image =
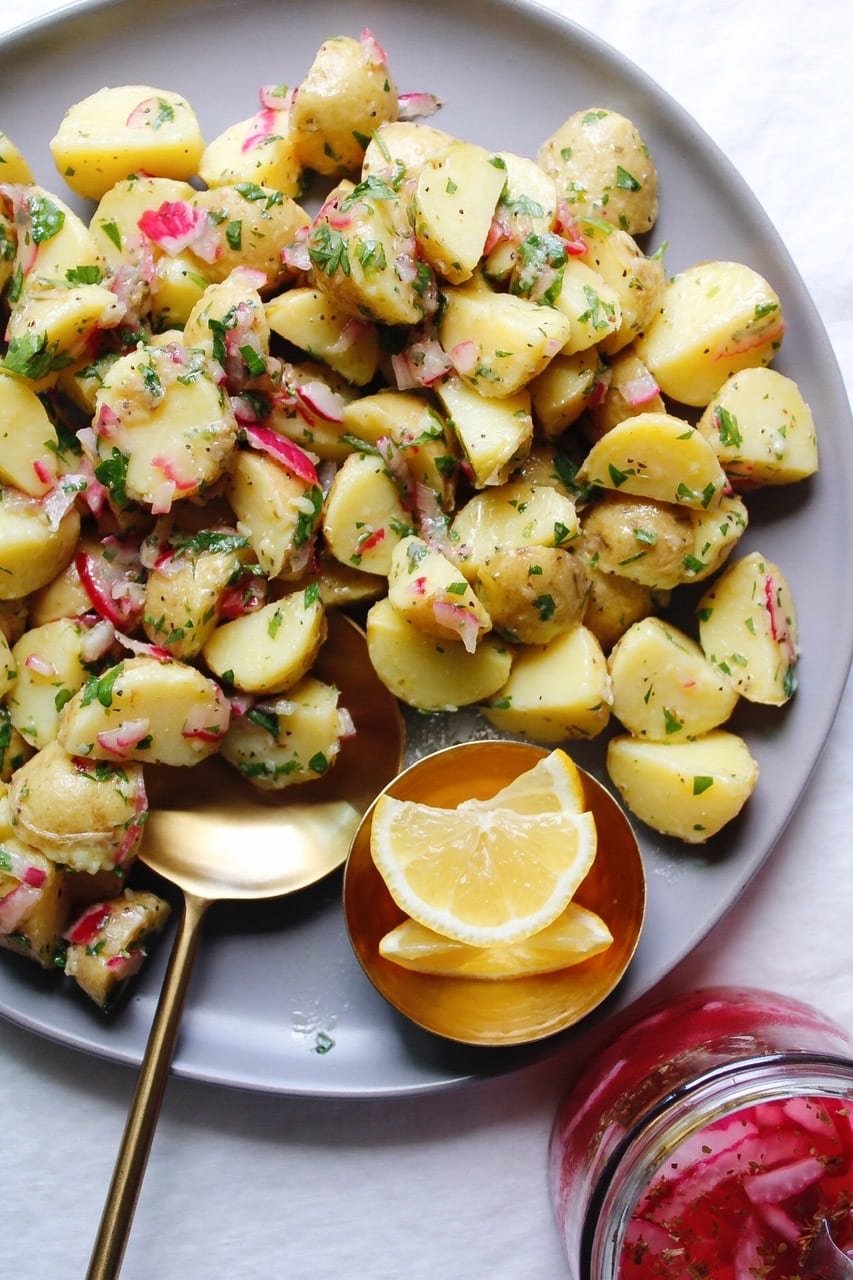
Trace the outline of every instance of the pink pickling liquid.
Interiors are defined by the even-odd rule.
[[[623,1030],[583,1072],[557,1112],[550,1147],[550,1179],[557,1220],[563,1234],[571,1276],[579,1280],[788,1280],[801,1275],[800,1260],[822,1217],[829,1215],[838,1244],[853,1249],[850,1206],[853,1201],[853,1043],[841,1028],[810,1007],[769,992],[719,988],[690,993],[656,1009]]]

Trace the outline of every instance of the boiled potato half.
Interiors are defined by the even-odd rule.
[[[519,651],[508,679],[491,700],[481,708],[486,719],[499,730],[550,743],[594,737],[608,725],[611,709],[611,689],[606,660],[598,642],[590,630],[580,623],[543,646],[526,646]]]
[[[747,701],[778,706],[788,701],[796,689],[798,652],[798,627],[793,595],[781,569],[757,550],[730,564],[701,597],[697,610],[700,643],[710,662],[721,669]]]
[[[818,446],[813,416],[796,383],[772,368],[746,368],[728,379],[702,415],[697,427],[710,441],[732,483],[737,489],[746,490],[761,486],[793,483],[814,474],[818,468]]]
[[[117,664],[98,676],[92,676],[65,706],[60,717],[57,740],[68,755],[104,761],[138,761],[178,766],[193,765],[217,750],[229,724],[230,707],[216,683],[191,666],[174,660],[164,661],[148,656],[137,656]]]
[[[309,586],[303,591],[293,592],[260,608],[217,627],[204,645],[202,653],[207,665],[224,682],[248,693],[263,695],[283,692],[298,682],[310,670],[326,634],[325,610],[316,586]]]
[[[579,482],[638,496],[697,509],[706,509],[717,505],[727,485],[727,479],[714,451],[706,438],[687,421],[665,413],[646,412],[628,418],[613,427],[589,451],[578,474]]]
[[[687,406],[706,406],[730,376],[745,368],[769,365],[782,342],[786,326],[779,297],[762,275],[743,264],[723,261],[702,263],[676,274],[664,287],[658,312],[636,342],[637,352],[648,366],[665,395]]]
[[[632,625],[614,646],[608,661],[612,688],[613,714],[632,735],[654,741],[675,742],[700,736],[728,721],[738,700],[737,688],[721,671],[707,660],[698,643],[679,629],[659,618],[647,618]]]
[[[697,739],[678,743],[656,742],[621,734],[610,740],[607,751],[607,771],[628,809],[651,828],[690,844],[704,843],[738,815],[754,790],[758,779],[758,766],[744,740],[735,734],[719,728]]]
[[[204,143],[197,117],[188,101],[178,93],[146,85],[122,85],[102,88],[69,108],[49,145],[58,171],[76,194],[98,201],[110,187],[130,174],[143,171],[147,174],[187,180],[195,174],[204,149]]]
[[[381,681],[397,697],[408,705],[426,711],[450,711],[482,701],[492,696],[506,681],[511,669],[514,652],[511,646],[491,635],[484,636],[473,652],[467,651],[461,641],[440,640],[426,634],[399,612],[387,597],[372,606],[367,616],[366,633],[370,660]]]

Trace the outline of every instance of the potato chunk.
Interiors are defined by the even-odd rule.
[[[152,892],[127,889],[119,898],[90,906],[75,920],[69,930],[69,944],[66,956],[65,973],[101,1008],[106,1010],[114,1005],[128,979],[139,970],[146,957],[149,940],[163,929],[171,910],[167,902]]]
[[[552,305],[569,321],[569,333],[561,348],[566,355],[586,350],[601,343],[620,329],[622,321],[621,308],[616,292],[601,276],[580,258],[569,257],[562,270],[562,286]]]
[[[267,318],[271,330],[310,356],[322,361],[356,387],[366,386],[376,374],[379,358],[379,342],[377,326],[367,321],[355,321],[350,313],[338,306],[333,297],[318,289],[305,286],[288,289],[266,303]]]
[[[157,513],[168,512],[173,502],[204,492],[224,474],[236,443],[238,426],[231,405],[210,363],[202,354],[173,343],[166,349],[144,344],[117,359],[107,371],[96,399],[95,427],[99,470],[120,507],[130,499],[151,507]]]
[[[513,649],[490,634],[485,636],[472,654],[461,644],[428,636],[396,610],[386,597],[373,605],[368,613],[366,631],[369,656],[379,678],[393,694],[408,705],[427,711],[450,711],[479,702],[493,695],[507,681],[513,658]]]
[[[620,351],[608,361],[606,379],[601,380],[604,391],[596,396],[589,409],[590,435],[593,440],[597,440],[624,419],[647,412],[665,413],[666,409],[657,384],[644,363],[631,346]]]
[[[504,281],[524,259],[526,250],[553,231],[557,219],[558,196],[554,179],[533,160],[515,153],[502,151],[496,157],[505,166],[505,182],[495,213],[495,219],[501,233],[498,243],[488,249],[483,261],[484,274],[489,281]]]
[[[491,629],[491,620],[480,600],[458,568],[438,550],[419,537],[409,536],[398,543],[392,555],[389,577],[388,598],[397,611],[427,635],[457,642],[461,639],[466,649],[473,653],[482,636]]]
[[[16,495],[14,502],[5,502],[0,491],[0,601],[19,600],[44,586],[65,569],[72,560],[80,532],[80,517],[76,507],[70,508],[56,526],[49,518],[40,502],[33,498],[26,502]]]
[[[719,729],[694,740],[679,743],[653,742],[622,734],[610,740],[607,753],[607,773],[630,811],[653,829],[692,844],[703,843],[716,834],[739,813],[752,793],[758,780],[758,767],[743,739],[732,733]]]
[[[19,148],[7,134],[0,129],[0,165],[6,183],[21,184],[31,183],[33,179],[31,167]]]
[[[583,236],[588,248],[579,260],[593,268],[615,294],[621,315],[620,323],[614,331],[605,335],[599,343],[601,350],[608,355],[621,351],[648,325],[657,310],[665,284],[665,270],[661,257],[648,257],[627,231],[598,221],[584,220],[582,224]]]
[[[209,187],[248,182],[278,190],[291,197],[299,198],[304,184],[303,165],[298,156],[286,99],[282,99],[281,107],[266,106],[247,119],[233,123],[207,144],[200,159],[198,173],[204,183]]]
[[[378,447],[384,441],[399,450],[399,460],[405,464],[405,471],[415,487],[422,485],[435,495],[442,510],[450,510],[455,496],[458,469],[459,447],[455,433],[426,396],[414,391],[382,390],[370,395],[357,397],[345,405],[343,412],[343,428],[347,436]]]
[[[256,449],[241,449],[234,456],[227,483],[227,496],[238,522],[238,529],[247,535],[263,572],[273,578],[304,563],[306,550],[320,518],[322,495],[309,459],[303,474]]]
[[[193,765],[216,750],[228,727],[230,708],[217,684],[195,668],[177,661],[164,661],[141,655],[116,664],[101,675],[91,677],[62,710],[57,739],[68,755],[107,761],[137,761],[179,766]]]
[[[398,487],[389,476],[381,457],[357,452],[349,457],[335,475],[327,500],[322,522],[326,543],[331,554],[344,565],[355,567],[365,572],[388,575],[394,547],[401,539],[413,531],[411,518]]]
[[[263,695],[286,691],[307,673],[318,653],[326,632],[325,611],[316,588],[312,586],[301,592],[293,592],[254,611],[217,627],[203,647],[203,656],[211,670],[225,682],[245,692]]]
[[[130,865],[141,837],[147,806],[141,764],[110,765],[104,762],[92,763],[68,756],[57,742],[51,742],[16,771],[9,784],[9,803],[20,837],[58,863],[86,873]]]
[[[28,629],[12,648],[12,656],[17,676],[14,687],[8,695],[7,702],[12,723],[27,743],[38,749],[46,747],[57,735],[61,708],[86,682],[88,673],[83,661],[82,647],[86,629],[77,619],[64,617]]]
[[[238,182],[196,192],[192,200],[192,209],[204,217],[204,234],[186,250],[195,263],[195,271],[212,282],[223,281],[238,267],[264,272],[267,279],[266,292],[288,281],[292,270],[283,258],[282,249],[293,242],[297,234],[309,221],[308,215],[293,199],[274,188],[252,183]]]
[[[609,652],[617,641],[634,622],[656,614],[668,603],[671,594],[667,591],[659,591],[615,573],[606,573],[596,567],[591,567],[589,588],[582,620],[593,633],[605,652]]]
[[[461,378],[486,398],[501,398],[513,395],[523,389],[567,343],[571,333],[571,320],[554,307],[539,304],[510,294],[494,293],[479,286],[447,290],[445,297],[445,305],[439,328],[440,341],[454,361]]]
[[[290,109],[290,121],[296,153],[304,168],[328,175],[356,172],[361,166],[368,140],[385,123],[397,119],[397,87],[388,69],[386,53],[367,31],[360,40],[341,35],[324,41],[317,51],[311,66],[294,94]]]
[[[658,209],[656,170],[648,148],[639,131],[630,120],[616,112],[593,106],[575,113],[540,147],[537,158],[541,166],[555,178],[560,194],[565,197],[577,215],[601,218],[634,236],[648,231],[656,220]]]
[[[756,550],[730,564],[703,595],[697,607],[700,643],[710,662],[719,667],[733,682],[746,700],[762,704],[782,705],[790,699],[796,688],[796,672],[798,657],[798,631],[795,607],[790,588],[780,568]]]
[[[513,480],[474,494],[458,512],[450,529],[457,549],[456,558],[461,569],[470,580],[475,580],[482,568],[487,568],[496,553],[516,549],[568,546],[577,537],[579,530],[577,513],[573,500],[551,485],[531,483],[526,480]]]
[[[731,377],[721,388],[701,417],[698,428],[710,441],[733,485],[741,491],[761,486],[794,483],[815,473],[818,468],[818,445],[813,416],[796,383],[775,370],[763,367],[745,369]]]
[[[552,359],[530,384],[533,416],[537,427],[544,437],[552,439],[560,435],[581,417],[588,408],[598,400],[607,370],[595,346],[569,355],[560,353]]]
[[[17,366],[22,353],[35,352],[35,359],[26,363],[25,370],[34,383],[44,387],[55,382],[61,368],[84,357],[102,330],[115,328],[123,318],[124,308],[112,291],[100,284],[89,284],[76,287],[60,287],[22,294],[21,302],[11,309],[6,332],[9,350]],[[43,362],[49,365],[42,374]]]
[[[391,325],[415,325],[426,315],[431,275],[425,263],[418,263],[415,241],[396,189],[372,177],[356,185],[345,181],[331,193],[311,223],[306,245],[314,285],[328,295],[331,301],[357,319],[363,318]]]
[[[146,580],[143,619],[144,630],[151,642],[167,650],[176,658],[188,660],[196,656],[219,622],[226,593],[240,582],[254,558],[247,538],[225,530],[204,531],[180,545],[149,572]]]
[[[738,700],[738,692],[732,681],[709,662],[698,643],[679,629],[654,617],[633,623],[614,647],[607,662],[612,684],[613,713],[632,735],[654,741],[675,742],[697,737],[718,727],[729,719]]]
[[[54,193],[36,184],[23,187],[17,194],[15,216],[17,235],[17,251],[15,261],[15,274],[20,273],[22,286],[20,296],[39,290],[65,287],[82,272],[97,277],[100,261],[94,236],[79,214]]]
[[[471,278],[482,256],[497,204],[505,184],[505,168],[504,163],[477,144],[454,140],[440,156],[427,161],[418,174],[413,200],[415,233],[420,251],[441,278],[453,284],[459,284]]]
[[[726,477],[708,440],[685,420],[666,414],[647,412],[627,419],[612,428],[592,447],[578,473],[579,482],[695,509],[707,509],[717,505],[727,484]]]
[[[476,591],[496,630],[512,642],[542,646],[582,620],[590,578],[584,559],[568,550],[554,546],[513,547],[495,551],[478,569],[475,582]]]
[[[56,483],[58,472],[58,440],[56,430],[36,393],[25,383],[0,371],[0,483],[8,484],[34,498],[42,498]]]
[[[69,917],[70,908],[68,890],[70,874],[39,851],[27,845],[16,837],[10,825],[7,806],[4,801],[2,824],[2,853],[0,863],[0,946],[31,959],[44,969],[51,969],[61,962],[64,947],[63,936]]]
[[[665,395],[688,406],[707,406],[730,376],[744,369],[769,364],[781,344],[786,326],[779,297],[761,274],[743,264],[717,260],[687,268],[668,281],[663,290],[657,314],[636,341],[637,352],[645,362]]]
[[[110,187],[130,174],[142,171],[148,174],[187,180],[195,174],[204,148],[204,143],[197,118],[189,102],[178,93],[145,85],[124,85],[103,88],[69,107],[49,145],[58,171],[76,194],[98,201]]]
[[[584,514],[582,544],[584,554],[603,572],[620,575],[655,589],[671,589],[685,579],[685,558],[694,551],[694,532],[690,509],[622,492],[610,492],[588,507]]]
[[[435,390],[464,455],[472,468],[475,485],[482,487],[503,483],[513,468],[528,454],[532,438],[533,424],[529,391],[525,388],[498,399],[485,397],[459,377],[453,375],[439,383]]]
[[[455,140],[452,135],[441,129],[421,121],[394,120],[383,123],[373,134],[366,148],[361,169],[362,178],[373,175],[403,188],[409,185],[426,162],[440,157]]]
[[[481,708],[484,715],[497,729],[547,743],[593,738],[606,727],[610,717],[611,689],[605,656],[592,632],[581,623],[542,646],[528,646],[519,651],[508,680],[488,703]]]
[[[263,790],[278,790],[324,776],[333,765],[339,753],[341,739],[348,727],[346,716],[338,706],[339,694],[336,688],[308,675],[288,690],[286,696],[269,703],[257,703],[248,715],[234,719],[222,744],[222,756],[256,787]]]

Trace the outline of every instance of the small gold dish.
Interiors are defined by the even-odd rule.
[[[593,866],[573,900],[603,917],[615,940],[605,951],[571,967],[544,974],[503,979],[485,979],[418,973],[380,956],[379,941],[405,919],[372,861],[370,845],[373,805],[364,815],[352,843],[344,873],[344,911],[353,950],[371,983],[394,1008],[420,1027],[448,1039],[469,1045],[508,1046],[537,1041],[573,1026],[599,1006],[615,989],[630,963],[641,935],[646,903],[645,875],[638,842],[624,811],[603,785],[581,770],[587,807],[594,813],[598,832],[598,852]],[[514,741],[488,740],[454,745],[425,757],[397,776],[384,790],[396,798],[450,808],[469,798],[487,799],[549,753],[542,747]]]

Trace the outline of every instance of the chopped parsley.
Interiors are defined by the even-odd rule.
[[[124,668],[124,663],[120,662],[100,676],[93,676],[89,678],[83,688],[81,699],[81,705],[85,707],[95,701],[99,702],[101,706],[108,709],[112,706],[114,687]]]
[[[26,204],[30,217],[32,238],[34,243],[41,244],[55,237],[63,228],[65,221],[65,212],[45,195],[34,195],[27,198]]]
[[[109,490],[117,505],[121,507],[127,505],[126,484],[127,471],[129,458],[114,446],[109,457],[100,461],[95,468],[95,478]]]
[[[72,362],[70,356],[59,351],[56,343],[49,343],[47,334],[43,332],[39,334],[29,333],[19,337],[13,337],[10,341],[5,355],[0,363],[0,368],[38,382],[50,373],[65,368]]]
[[[331,276],[338,271],[348,277],[351,273],[347,242],[342,233],[321,222],[315,229],[308,248],[309,258],[313,265],[324,274]]]

